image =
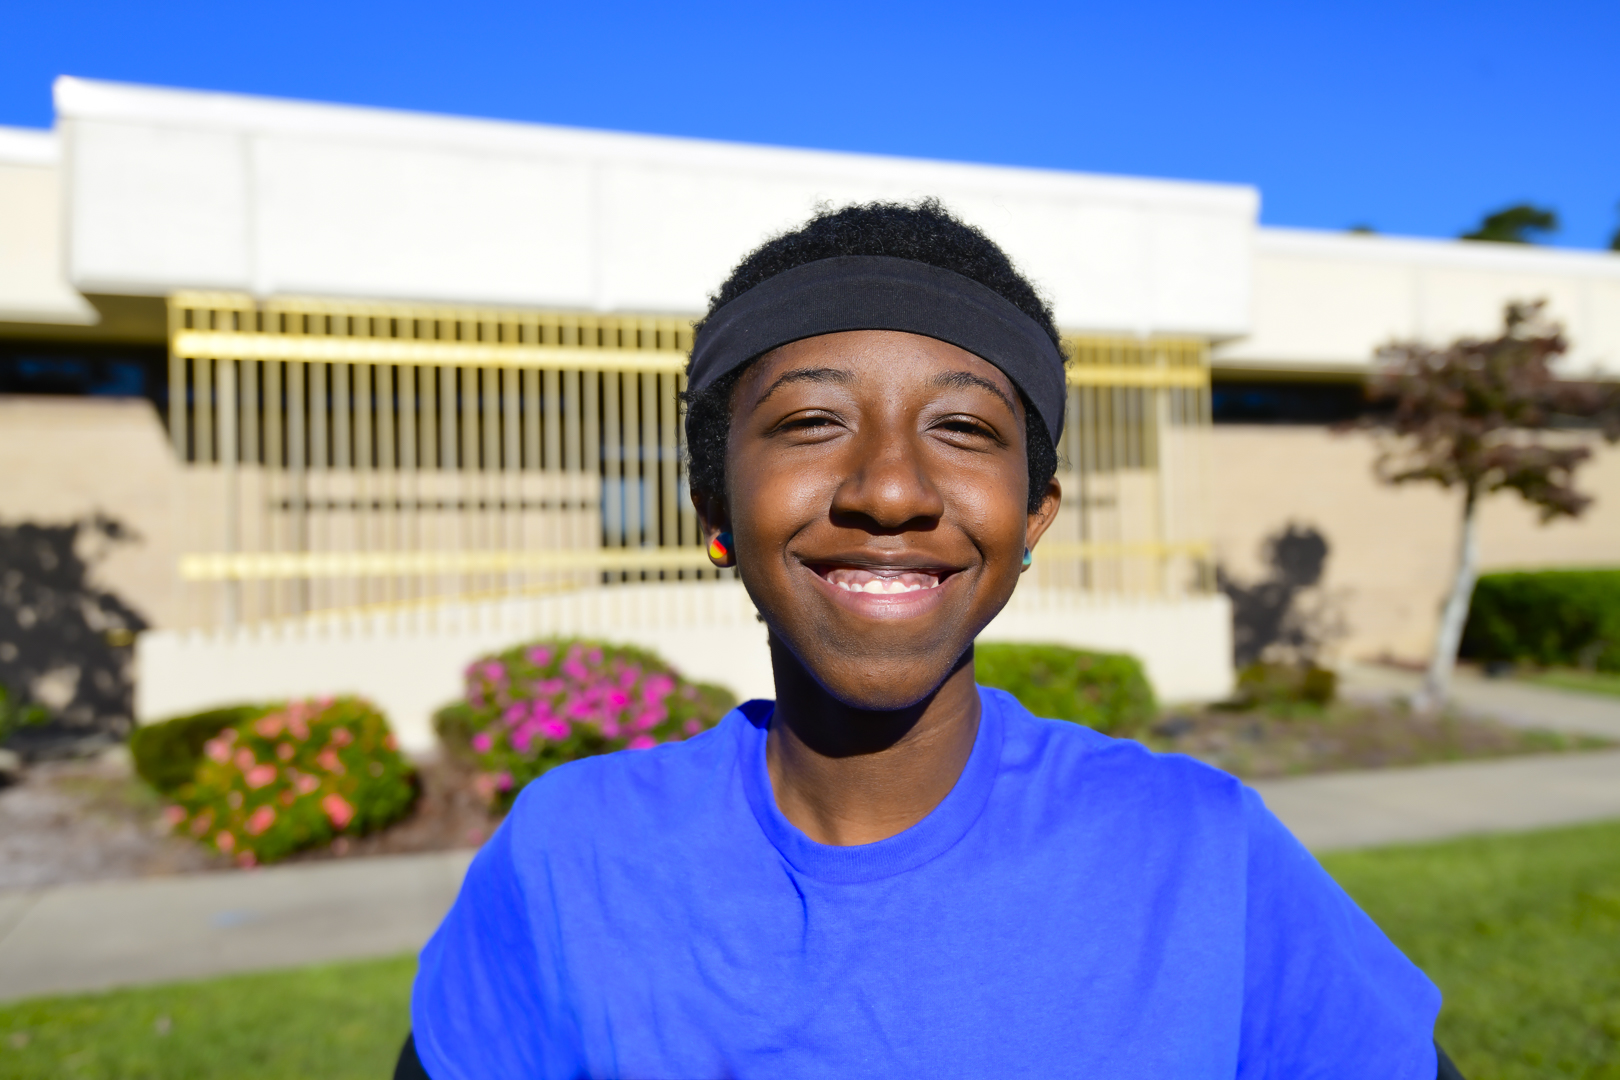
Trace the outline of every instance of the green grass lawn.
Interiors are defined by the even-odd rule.
[[[1322,862],[1402,949],[1434,979],[1446,996],[1437,1035],[1468,1080],[1498,1080],[1561,1077],[1620,1078],[1620,822],[1558,830],[1329,855]]]
[[[43,999],[0,1005],[0,1078],[7,1080],[272,1080],[361,1080],[387,1080],[409,1026],[408,1002],[415,957],[332,965],[90,995]]]
[[[1469,1080],[1569,1077],[1620,1080],[1620,822],[1568,829],[1330,855],[1323,862],[1401,947],[1433,977],[1447,996],[1438,1035]],[[408,1026],[407,1003],[414,960],[408,957],[0,1006],[0,1076],[10,1080],[146,1079],[386,1078]]]
[[[1620,697],[1620,674],[1572,669],[1556,669],[1546,671],[1527,673],[1519,677],[1525,681],[1554,688],[1584,693],[1592,693]]]

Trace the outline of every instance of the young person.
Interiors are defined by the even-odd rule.
[[[1431,1038],[1440,996],[1242,783],[1210,767],[1029,714],[1011,696],[974,685],[973,638],[1006,604],[1061,501],[1054,475],[1066,395],[1060,340],[1047,305],[985,235],[927,202],[829,211],[750,254],[720,289],[695,338],[686,418],[693,497],[717,564],[735,565],[767,628],[778,697],[744,704],[714,730],[681,743],[565,764],[529,786],[472,865],[455,906],[422,954],[403,1069],[421,1066],[433,1080],[575,1077],[821,1077],[1360,1078],[1432,1080],[1441,1064]]]

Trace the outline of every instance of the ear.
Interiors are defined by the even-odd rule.
[[[705,546],[720,533],[730,531],[729,515],[723,498],[708,495],[692,490],[691,497],[699,522],[702,542]]]
[[[1033,551],[1041,538],[1055,520],[1061,505],[1061,486],[1055,477],[1048,481],[1041,503],[1035,512],[1028,515],[1026,525],[1026,547]]]

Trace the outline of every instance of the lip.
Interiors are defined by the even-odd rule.
[[[840,608],[867,617],[887,619],[908,618],[927,613],[943,602],[948,591],[954,591],[962,569],[929,561],[902,560],[888,561],[862,557],[802,559],[801,564],[814,580],[816,587]],[[876,581],[885,591],[867,591]],[[931,576],[938,583],[931,586],[924,583]]]

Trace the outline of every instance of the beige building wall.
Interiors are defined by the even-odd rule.
[[[175,573],[174,504],[180,472],[155,408],[143,399],[0,396],[0,523],[59,525],[100,513],[115,519],[130,532],[130,540],[80,554],[95,561],[93,582],[118,595],[156,627],[171,623],[175,606]]]
[[[1417,660],[1427,656],[1454,565],[1461,495],[1429,485],[1384,486],[1373,476],[1374,444],[1365,434],[1340,435],[1320,427],[1218,426],[1211,434],[1210,490],[1211,528],[1217,562],[1243,585],[1265,577],[1261,556],[1264,540],[1291,524],[1320,530],[1330,546],[1323,583],[1304,602],[1324,605],[1342,621],[1345,632],[1334,651],[1338,659],[1395,658]],[[1601,446],[1578,476],[1578,487],[1596,500],[1581,519],[1541,525],[1535,513],[1511,492],[1491,497],[1482,509],[1482,562],[1485,569],[1620,565],[1620,448]]]

